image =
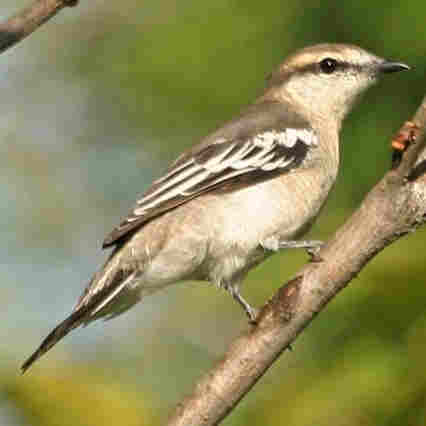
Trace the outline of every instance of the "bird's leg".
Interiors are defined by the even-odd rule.
[[[281,249],[300,248],[305,248],[310,257],[312,262],[318,262],[322,261],[321,257],[318,254],[320,250],[324,243],[318,240],[292,240],[294,241],[281,240],[278,238],[273,236],[268,238],[261,242],[261,246],[266,250],[277,251]]]
[[[242,296],[239,291],[239,286],[237,285],[229,285],[225,287],[227,288],[226,289],[231,295],[243,308],[245,312],[249,318],[249,322],[253,324],[256,324],[256,320],[258,312],[258,310],[252,307]]]

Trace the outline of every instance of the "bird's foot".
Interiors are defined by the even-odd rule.
[[[319,252],[324,243],[318,240],[296,240],[292,241],[282,240],[276,237],[272,236],[264,240],[260,244],[265,250],[272,251],[278,251],[282,249],[304,248],[307,252],[310,257],[310,262],[321,262],[324,260],[319,256]]]
[[[310,262],[323,262],[324,260],[319,254],[320,251],[324,243],[320,241],[317,241],[318,245],[310,247],[309,246],[306,250],[308,254],[310,257]]]
[[[240,294],[238,286],[235,286],[231,285],[226,287],[226,288],[231,295],[240,305],[244,310],[249,319],[249,323],[254,325],[257,324],[257,319],[259,311],[255,308],[250,305]]]

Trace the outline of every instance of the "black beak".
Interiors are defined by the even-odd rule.
[[[409,66],[403,63],[397,62],[387,61],[383,61],[385,62],[380,63],[378,67],[379,71],[383,73],[392,73],[401,71],[410,70]]]

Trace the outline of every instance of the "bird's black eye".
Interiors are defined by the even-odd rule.
[[[333,73],[336,69],[338,65],[338,61],[332,58],[324,58],[319,64],[320,68],[323,73],[329,74]]]

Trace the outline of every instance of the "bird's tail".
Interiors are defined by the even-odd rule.
[[[126,287],[133,279],[135,274],[130,271],[123,271],[119,266],[119,262],[114,260],[111,256],[104,267],[95,275],[83,293],[72,313],[63,321],[44,339],[39,347],[23,364],[21,368],[23,374],[31,365],[71,331],[81,325],[85,325],[99,318],[109,319],[123,312],[128,309],[140,300],[138,292],[132,292],[126,297]]]
[[[42,342],[36,351],[22,364],[21,369],[22,374],[39,358],[48,351],[59,341],[75,328],[82,324],[86,312],[81,312],[85,309],[82,309],[74,312],[57,326]]]

